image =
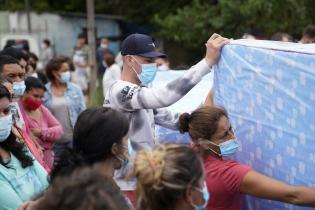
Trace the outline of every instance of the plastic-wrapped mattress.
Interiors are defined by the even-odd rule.
[[[315,44],[309,45],[267,41],[243,40],[237,40],[224,47],[220,60],[215,71],[214,81],[215,89],[215,104],[224,107],[228,112],[233,126],[236,131],[236,135],[241,143],[241,148],[237,155],[237,159],[262,173],[293,185],[315,186]],[[248,209],[254,210],[285,209],[310,209],[277,202],[258,199],[248,196],[246,201]]]

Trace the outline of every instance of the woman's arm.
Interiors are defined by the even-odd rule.
[[[204,106],[213,106],[213,99],[214,93],[213,86],[208,93],[208,94],[204,103]]]
[[[255,171],[249,171],[245,176],[241,184],[240,191],[243,193],[255,196],[261,198],[280,201],[297,205],[310,206],[315,207],[315,189],[306,187],[298,186],[291,186],[279,181],[259,173]]]
[[[41,132],[42,139],[45,141],[55,141],[59,139],[62,135],[63,133],[63,129],[61,125],[58,121],[51,113],[48,109],[43,106],[41,108],[43,119],[47,121],[48,127],[49,128],[42,129]]]

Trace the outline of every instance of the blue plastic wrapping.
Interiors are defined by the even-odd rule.
[[[291,43],[250,40],[235,40],[223,48],[219,62],[214,71],[214,88],[215,92],[214,99],[215,104],[223,107],[227,110],[238,139],[241,145],[236,157],[239,161],[266,175],[292,185],[299,185],[315,187],[315,45],[306,45]],[[202,104],[209,90],[212,86],[212,75],[206,77],[182,99],[168,108],[175,112],[192,111]],[[247,196],[246,201],[246,209],[253,210],[280,210],[284,209],[295,210],[307,210],[312,208],[296,206],[275,201],[271,201]],[[156,134],[161,143],[189,143],[189,137],[178,132],[170,130],[157,126]],[[179,76],[184,71],[168,71],[166,72],[159,72],[153,86],[163,85]]]
[[[212,73],[205,76],[192,90],[176,103],[167,108],[173,113],[177,113],[190,112],[202,105],[206,99],[207,95],[213,84],[213,75]],[[169,143],[186,144],[190,144],[190,138],[188,134],[182,134],[178,131],[176,131],[169,129],[157,125],[155,126],[156,134],[156,140],[161,143]],[[182,75],[186,71],[178,70],[171,70],[169,71],[158,71],[155,79],[153,82],[153,87],[157,88],[161,86],[165,86],[167,83],[172,81]]]
[[[237,155],[237,159],[262,173],[292,185],[315,186],[315,65],[315,45],[290,44],[277,42],[265,41],[237,40],[224,47],[220,60],[215,71],[214,83],[215,87],[215,94],[214,98],[215,104],[223,107],[228,111],[231,123],[241,144],[240,150]],[[295,210],[310,209],[274,201],[259,199],[248,196],[246,200],[247,209],[253,210],[286,209]]]

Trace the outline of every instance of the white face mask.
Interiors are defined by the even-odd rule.
[[[13,84],[14,96],[19,97],[23,95],[26,88],[25,83],[24,81],[19,81],[21,82],[14,82]]]
[[[67,83],[70,82],[71,76],[70,71],[66,71],[66,72],[61,73],[61,75],[60,79],[63,83]]]
[[[146,86],[153,81],[156,75],[157,71],[157,67],[156,63],[141,64],[136,60],[138,59],[134,58],[138,64],[140,64],[141,68],[141,72],[139,75],[133,67],[132,68],[133,70],[136,74],[139,80],[141,81],[142,85],[146,85]]]
[[[38,75],[35,71],[34,74],[33,72],[31,76],[37,78],[38,78]]]
[[[101,44],[100,47],[106,49],[104,48],[108,48],[108,44]]]
[[[0,117],[0,142],[4,142],[9,136],[11,132],[13,122],[12,115],[12,114],[7,115],[9,116]]]
[[[42,49],[46,49],[46,44],[44,43],[42,43],[41,46]]]
[[[131,144],[129,139],[128,138],[128,142],[127,146],[122,146],[126,151],[121,155],[124,157],[120,157],[116,155],[116,157],[121,163],[121,168],[123,168],[127,166],[129,162],[130,156],[132,155],[133,151]]]
[[[202,189],[195,189],[198,191],[201,193],[202,193],[203,197],[204,203],[199,206],[195,204],[192,202],[191,204],[194,208],[196,210],[205,210],[207,206],[208,202],[210,198],[210,193],[209,195],[208,189],[206,183],[207,182],[204,182],[203,187]]]
[[[158,70],[162,71],[166,71],[170,69],[169,68],[166,64],[161,64],[163,65],[158,66]]]

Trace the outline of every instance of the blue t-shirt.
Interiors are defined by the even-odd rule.
[[[11,153],[11,158],[8,163],[6,167],[0,164],[0,210],[17,210],[20,205],[24,202],[31,199],[45,190],[48,186],[48,174],[40,164],[34,159],[33,165],[25,168],[22,168],[20,161]]]

